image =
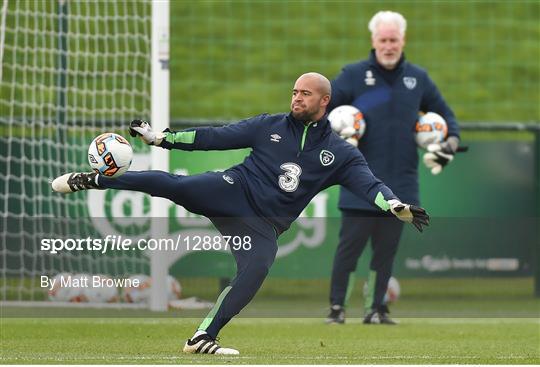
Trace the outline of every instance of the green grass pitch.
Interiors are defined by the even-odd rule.
[[[118,318],[114,319],[3,319],[2,331],[3,349],[1,363],[47,364],[51,363],[124,364],[166,364],[219,363],[250,364],[410,364],[540,364],[538,337],[540,325],[537,319],[404,319],[399,326],[362,325],[357,318],[344,325],[324,325],[321,319],[235,319],[221,334],[222,345],[238,348],[241,352],[241,356],[229,357],[187,355],[180,352],[185,338],[192,333],[199,320],[193,319]]]
[[[240,349],[241,356],[227,357],[182,354],[181,349],[186,339],[191,335],[207,311],[173,311],[162,313],[127,310],[97,310],[3,307],[0,311],[0,364],[266,364],[540,364],[540,299],[532,297],[532,278],[510,279],[436,279],[402,280],[402,297],[392,308],[392,315],[401,323],[397,326],[363,325],[359,283],[347,312],[348,316],[346,325],[327,325],[323,323],[328,307],[326,303],[327,281],[316,283],[269,279],[251,304],[223,330],[220,335],[221,345]],[[210,298],[216,283],[187,281],[182,282],[186,290]]]

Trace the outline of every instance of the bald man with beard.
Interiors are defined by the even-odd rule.
[[[240,248],[231,248],[237,267],[237,275],[219,296],[213,308],[184,346],[184,352],[189,353],[239,355],[236,349],[220,347],[215,341],[219,331],[252,300],[266,277],[277,252],[277,239],[293,222],[316,194],[332,185],[342,185],[373,202],[383,211],[391,212],[404,221],[427,226],[429,218],[423,209],[402,203],[380,180],[373,176],[360,152],[333,133],[327,120],[325,111],[330,99],[331,91],[330,82],[323,75],[311,72],[301,75],[296,81],[292,90],[290,112],[272,115],[264,114],[222,127],[202,127],[178,131],[154,132],[146,121],[134,120],[130,126],[130,134],[141,138],[147,144],[167,149],[196,150],[222,150],[252,148],[251,152],[242,163],[222,172],[209,172],[192,176],[176,175],[160,171],[128,172],[117,178],[112,179],[92,173],[68,173],[52,181],[52,189],[61,194],[90,189],[112,189],[137,191],[168,199],[194,213],[208,217],[223,235],[243,239]]]

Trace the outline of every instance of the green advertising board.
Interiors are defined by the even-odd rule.
[[[395,273],[402,277],[435,276],[520,276],[532,274],[532,250],[538,243],[536,208],[532,199],[535,195],[534,144],[527,141],[473,141],[467,154],[458,155],[453,163],[440,176],[432,176],[424,167],[420,167],[420,179],[422,202],[432,216],[432,225],[422,234],[416,232],[412,226],[406,226],[395,264]],[[269,276],[299,278],[329,278],[340,226],[340,213],[337,207],[339,187],[332,187],[316,196],[301,216],[286,233],[280,237],[278,256]],[[195,174],[210,170],[222,170],[241,162],[249,150],[224,152],[184,152],[176,151],[171,154],[171,171],[186,174]],[[193,252],[185,254],[173,267],[171,272],[178,276],[213,276],[226,277],[234,275],[235,268],[232,256],[225,252]],[[357,273],[368,273],[369,248],[359,261]],[[179,227],[189,214],[184,211],[177,216]],[[191,217],[191,222],[199,220],[212,229],[208,221]]]
[[[535,203],[537,178],[535,165],[540,159],[536,157],[534,140],[479,141],[469,141],[470,152],[456,156],[454,161],[441,175],[433,176],[421,165],[420,178],[422,204],[432,216],[432,224],[422,235],[406,224],[394,267],[395,274],[401,277],[446,276],[521,276],[533,274],[533,254],[540,242],[538,236],[539,220]],[[20,268],[28,268],[35,272],[61,269],[74,272],[95,269],[113,275],[137,272],[147,273],[149,262],[144,253],[84,254],[78,257],[71,254],[37,257],[36,241],[45,236],[61,235],[86,236],[104,236],[109,233],[146,237],[150,236],[150,197],[142,193],[110,190],[92,190],[85,193],[75,193],[61,202],[52,201],[63,214],[30,220],[31,216],[23,221],[15,215],[4,222],[9,240],[6,248],[8,252],[7,265],[15,274]],[[339,187],[332,187],[316,196],[288,231],[280,237],[278,254],[269,276],[319,279],[329,278],[340,227],[340,212],[337,207]],[[180,277],[232,277],[236,271],[232,256],[226,251],[179,251],[171,254],[171,274]],[[181,174],[195,174],[207,171],[222,170],[242,162],[249,150],[220,152],[194,152],[172,151],[170,157],[170,172]],[[190,213],[181,207],[169,202],[168,236],[196,234],[219,235],[208,219]],[[10,213],[33,213],[36,203],[46,203],[51,193],[45,181],[37,194],[26,188],[24,192],[13,192],[7,203]],[[150,169],[150,156],[147,150],[135,155],[131,170]],[[357,273],[367,274],[370,251],[368,247],[358,264]],[[10,174],[31,175],[24,172],[26,166],[23,162],[15,166]],[[80,157],[81,169],[85,169],[85,157]],[[21,156],[23,151],[11,151],[12,156]],[[43,168],[43,174],[50,177],[54,174]],[[41,213],[49,213],[47,207],[40,207]],[[27,256],[21,257],[21,248]]]

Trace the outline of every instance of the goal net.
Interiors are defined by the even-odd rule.
[[[62,173],[89,170],[86,157],[89,142],[99,134],[110,131],[126,135],[126,123],[136,117],[149,120],[151,103],[151,1],[19,1],[1,0],[0,35],[0,182],[1,222],[0,275],[0,300],[37,301],[47,299],[47,289],[40,286],[40,277],[66,273],[104,274],[113,277],[128,274],[149,273],[149,259],[142,253],[134,250],[103,254],[84,251],[64,251],[54,254],[39,250],[40,241],[45,238],[82,238],[99,235],[100,221],[136,232],[149,212],[148,198],[140,201],[145,205],[135,205],[128,195],[117,193],[59,195],[51,192],[50,180]],[[136,162],[149,164],[148,152],[135,145]],[[136,218],[126,222],[127,217]]]

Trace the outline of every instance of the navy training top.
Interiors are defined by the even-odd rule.
[[[246,148],[252,148],[251,152],[242,163],[230,168],[238,174],[247,197],[255,212],[272,223],[278,234],[284,232],[299,215],[317,193],[333,185],[342,185],[355,194],[376,205],[382,210],[389,210],[387,200],[398,199],[386,185],[373,175],[360,151],[346,142],[333,132],[325,115],[321,120],[312,122],[307,125],[297,120],[290,114],[263,114],[232,124],[221,127],[199,127],[176,132],[168,131],[160,146],[167,149],[198,150],[224,150]]]

